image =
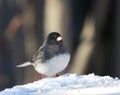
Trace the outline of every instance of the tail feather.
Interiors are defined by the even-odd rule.
[[[25,67],[31,65],[32,65],[34,64],[30,62],[26,62],[22,64],[15,66],[19,68],[20,67]]]

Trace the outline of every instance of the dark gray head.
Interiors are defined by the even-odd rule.
[[[33,62],[39,59],[41,59],[41,62],[45,62],[44,61],[49,59],[55,56],[56,55],[63,54],[64,53],[68,53],[65,47],[64,47],[62,38],[60,34],[56,32],[51,32],[53,33],[50,33],[42,46],[41,48],[40,46],[40,48],[35,54],[32,59]]]
[[[45,57],[44,55],[45,59],[48,59],[56,55],[62,54],[67,52],[66,48],[64,46],[62,38],[60,34],[56,32],[53,32],[49,34],[44,45],[45,46],[44,49],[44,53]]]
[[[46,44],[49,45],[63,45],[63,41],[61,35],[60,34],[56,32],[53,32],[49,34],[46,40]]]

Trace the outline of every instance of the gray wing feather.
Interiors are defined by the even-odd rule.
[[[34,55],[32,59],[33,62],[39,60],[43,61],[44,59],[44,47],[43,47],[39,48],[39,49]]]

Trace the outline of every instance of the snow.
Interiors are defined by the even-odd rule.
[[[0,95],[120,95],[120,79],[116,78],[113,78],[109,76],[100,76],[92,74],[87,75],[83,75],[77,76],[76,74],[72,74],[66,73],[68,74],[65,74],[55,78],[45,78],[41,80],[35,81],[35,82],[22,85],[18,85],[13,87],[14,88],[9,88],[4,90],[0,92]]]

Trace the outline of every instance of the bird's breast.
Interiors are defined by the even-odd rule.
[[[51,58],[43,63],[39,63],[36,65],[35,66],[36,71],[43,74],[50,76],[57,74],[59,72],[63,71],[67,66],[69,62],[70,58],[70,54],[69,54],[63,53],[65,54],[60,54]]]

